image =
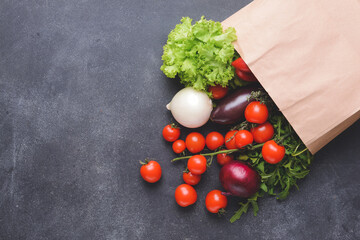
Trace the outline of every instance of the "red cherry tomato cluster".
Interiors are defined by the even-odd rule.
[[[252,144],[255,140],[256,143],[264,143],[262,150],[262,155],[265,161],[271,164],[275,164],[279,162],[284,158],[285,154],[285,147],[278,144],[272,139],[274,134],[274,129],[271,123],[267,122],[268,116],[269,115],[267,106],[259,101],[256,101],[249,103],[245,110],[245,117],[248,123],[258,124],[256,126],[250,129],[250,131],[246,130],[232,130],[228,132],[225,136],[225,145],[227,149],[241,149],[248,145]],[[226,155],[218,155],[217,159],[220,165],[231,161],[229,157],[226,159]]]
[[[274,134],[274,129],[272,125],[267,121],[269,113],[268,114],[268,109],[265,104],[258,101],[254,101],[247,106],[245,110],[245,117],[248,122],[253,123],[260,124],[250,130],[253,136],[254,141],[258,143],[264,143],[262,149],[262,153],[263,159],[267,162],[271,164],[276,164],[280,162],[284,158],[285,154],[285,147],[280,145],[273,140],[271,140]]]
[[[183,180],[185,183],[178,186],[175,191],[175,199],[178,205],[182,207],[186,207],[194,204],[197,200],[197,193],[193,186],[198,184],[201,180],[201,176],[207,169],[207,160],[204,156],[199,154],[206,146],[209,150],[213,151],[222,147],[225,142],[224,136],[218,132],[211,132],[205,137],[201,134],[197,132],[191,132],[186,136],[185,141],[180,139],[179,138],[181,134],[180,129],[173,124],[169,124],[163,128],[163,136],[166,141],[173,142],[172,147],[173,151],[178,154],[182,153],[186,150],[193,154],[198,154],[190,157],[187,163],[187,170],[182,175]],[[207,209],[212,213],[223,212],[219,209],[225,208],[227,204],[227,197],[221,194],[221,191],[217,190],[212,190],[207,196],[205,201]],[[211,90],[214,99],[219,99],[225,96],[227,92],[227,88],[223,88],[220,86],[215,86],[208,89]],[[230,155],[224,154],[219,154],[216,159],[221,166],[229,162],[234,158]],[[148,179],[141,174],[146,181]]]
[[[175,153],[180,154],[186,150],[194,155],[188,159],[186,171],[181,175],[185,183],[178,186],[175,191],[175,199],[178,205],[182,207],[186,207],[195,203],[198,197],[194,186],[198,184],[201,180],[201,175],[206,172],[208,164],[207,159],[199,153],[204,150],[205,146],[212,151],[220,150],[224,147],[229,150],[234,149],[242,149],[254,142],[262,144],[262,155],[265,161],[271,164],[275,164],[281,161],[285,155],[285,147],[280,145],[273,140],[274,128],[271,123],[267,122],[268,116],[268,110],[265,104],[257,101],[250,103],[245,110],[245,117],[248,122],[254,125],[249,131],[244,129],[238,130],[232,130],[226,133],[225,137],[219,132],[211,132],[205,137],[201,134],[197,132],[192,132],[188,134],[184,140],[179,139],[181,133],[180,129],[173,124],[170,124],[164,127],[162,134],[166,141],[172,142],[172,148]],[[227,197],[219,190],[212,190],[206,195],[205,203],[207,210],[212,213],[221,213],[227,205]],[[159,181],[161,177],[161,166],[155,161],[148,161],[142,165],[140,171],[141,175],[145,181],[152,183]],[[218,164],[222,166],[230,162],[234,159],[233,155],[225,153],[220,153],[216,155]],[[213,87],[213,97],[217,99],[220,95]],[[235,65],[242,68],[242,72],[246,70],[246,65]]]
[[[195,154],[201,152],[206,146],[209,150],[213,151],[220,148],[225,144],[225,140],[224,136],[220,133],[215,131],[211,132],[205,137],[201,134],[197,132],[192,132],[188,134],[184,140],[179,139],[181,133],[180,129],[173,124],[169,124],[164,127],[163,132],[163,136],[166,141],[173,142],[172,147],[173,151],[178,154],[183,153],[187,149],[191,153]]]
[[[180,135],[181,132],[179,127],[178,127],[174,124],[168,124],[170,125],[166,125],[163,129],[162,134],[165,140],[169,142],[173,142],[172,147],[173,151],[178,154],[184,152],[186,148],[190,153],[198,153],[202,151],[204,149],[205,145],[205,139],[203,135],[199,133],[195,132],[189,133],[185,140],[186,141],[179,139]],[[212,140],[211,139],[208,141],[211,146],[215,146],[217,143],[218,145],[220,140],[222,139]],[[219,136],[214,136],[219,138]]]
[[[182,184],[177,187],[175,191],[175,199],[178,205],[182,207],[186,207],[194,204],[197,200],[197,193],[193,186],[198,184],[201,179],[201,175],[206,171],[207,167],[207,161],[205,157],[201,155],[195,155],[190,157],[187,163],[187,169],[189,170],[183,173],[183,179],[186,184]],[[221,191],[217,190],[212,190],[206,197],[205,203],[207,210],[213,213],[217,213],[226,207],[227,203],[227,196],[222,195]]]

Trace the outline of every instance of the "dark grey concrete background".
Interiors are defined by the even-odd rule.
[[[229,224],[228,219],[237,208],[236,199],[230,199],[227,216],[221,219],[205,211],[204,199],[208,191],[220,187],[218,180],[219,168],[215,163],[204,176],[197,188],[199,200],[194,206],[184,209],[177,206],[173,198],[175,187],[181,183],[182,163],[171,164],[170,159],[174,157],[170,145],[161,138],[161,130],[172,118],[164,107],[181,86],[175,81],[166,78],[160,70],[162,49],[169,32],[183,15],[198,19],[203,15],[213,20],[222,21],[250,1],[217,1],[213,0],[181,1],[149,1],[83,0],[79,1],[47,0],[20,1],[2,0],[0,5],[0,239],[288,239],[360,239],[360,126],[359,121],[318,153],[309,176],[299,183],[300,191],[294,190],[286,201],[280,202],[271,198],[261,199],[259,216],[255,217],[250,213],[234,224]],[[155,185],[145,183],[140,177],[138,161],[147,157],[156,158],[163,167],[163,179]],[[209,124],[200,130],[204,133],[214,129],[214,125]]]

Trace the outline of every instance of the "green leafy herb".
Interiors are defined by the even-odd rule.
[[[164,52],[162,57],[163,63],[161,69],[167,77],[174,78],[178,75],[182,84],[193,87],[194,89],[207,91],[208,86],[218,84],[226,87],[234,76],[234,70],[231,65],[234,55],[234,46],[230,43],[237,39],[234,28],[227,28],[224,32],[220,22],[216,22],[202,18],[192,26],[192,19],[188,17],[181,18],[182,23],[177,25],[171,32],[168,37],[167,43],[164,47]]]
[[[232,223],[239,219],[243,214],[247,212],[247,211],[251,204],[253,211],[254,216],[257,216],[257,213],[259,209],[258,206],[257,201],[258,197],[262,197],[261,193],[258,192],[251,197],[247,199],[246,203],[240,202],[239,204],[241,207],[235,213],[231,218],[230,221]]]
[[[275,196],[279,200],[283,200],[289,195],[290,191],[293,186],[298,187],[296,184],[298,180],[304,178],[309,172],[309,167],[313,158],[311,154],[307,149],[280,111],[273,111],[269,121],[273,124],[275,131],[276,129],[275,137],[280,144],[284,145],[286,149],[286,154],[283,160],[279,163],[275,165],[270,164],[264,161],[261,156],[261,148],[256,148],[250,146],[247,154],[250,158],[246,161],[256,169],[261,177],[261,183],[259,192],[248,200],[246,204],[242,203],[240,208],[229,221],[233,222],[240,218],[242,214],[246,212],[251,204],[255,212],[257,212],[258,208],[257,204],[258,198],[266,194]],[[237,159],[245,161],[241,154]]]

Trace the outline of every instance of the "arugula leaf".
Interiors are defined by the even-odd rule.
[[[265,183],[261,183],[260,187],[264,192],[268,192],[268,189],[266,184]]]
[[[247,204],[241,203],[240,204],[241,206],[239,210],[238,209],[232,217],[231,216],[230,222],[232,223],[239,219],[241,219],[239,218],[243,215],[242,214],[246,213],[249,207],[249,202],[245,203]]]
[[[259,210],[257,202],[258,198],[263,196],[263,192],[257,192],[257,193],[252,196],[253,197],[248,198],[246,203],[244,203],[240,202],[239,205],[241,205],[240,209],[236,211],[234,215],[231,217],[230,222],[232,223],[239,219],[243,214],[247,212],[250,206],[250,204],[253,208],[253,212],[254,216],[257,216],[258,210]]]
[[[181,18],[182,23],[177,25],[170,33],[168,37],[167,43],[163,48],[164,51],[162,56],[163,64],[160,68],[168,78],[174,78],[178,75],[182,84],[192,87],[197,90],[202,90],[207,92],[208,86],[218,84],[225,87],[229,85],[229,81],[234,77],[234,69],[231,65],[235,53],[233,45],[230,43],[237,39],[234,28],[227,28],[224,32],[220,22],[215,22],[211,20],[206,20],[203,15],[199,21],[192,25],[192,19],[188,17]]]

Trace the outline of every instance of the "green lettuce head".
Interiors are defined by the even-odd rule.
[[[234,76],[234,70],[231,65],[234,55],[234,46],[230,43],[237,39],[234,28],[227,28],[224,33],[220,22],[215,22],[211,20],[207,20],[203,17],[192,26],[192,19],[188,17],[181,18],[182,23],[177,25],[171,32],[168,37],[167,43],[164,47],[164,52],[162,57],[163,63],[161,69],[168,78],[175,78],[177,74],[182,82],[186,87],[190,86],[197,90],[207,91],[208,86],[217,84],[226,87],[228,83]]]

